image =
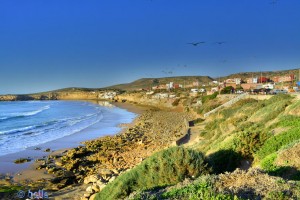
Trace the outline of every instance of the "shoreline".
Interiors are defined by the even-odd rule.
[[[15,174],[13,178],[9,180],[2,179],[2,184],[13,185],[22,185],[28,189],[35,189],[42,188],[50,194],[50,199],[78,199],[84,195],[87,186],[85,182],[87,178],[91,176],[100,176],[104,184],[112,180],[120,174],[136,166],[145,159],[154,153],[174,145],[174,141],[186,134],[186,121],[190,119],[190,115],[186,113],[173,110],[162,110],[153,106],[141,105],[129,102],[123,103],[111,103],[119,108],[138,114],[130,123],[123,124],[119,124],[120,131],[113,135],[103,136],[89,140],[85,140],[75,147],[53,152],[43,159],[30,165],[26,169]],[[108,174],[103,176],[103,172],[108,172]]]
[[[29,147],[22,151],[1,156],[0,155],[1,167],[2,165],[0,174],[7,174],[15,176],[17,174],[21,173],[25,170],[32,169],[35,164],[35,160],[54,154],[59,151],[63,150],[72,149],[84,145],[82,143],[90,140],[94,140],[99,138],[120,133],[124,128],[121,123],[116,125],[114,130],[110,130],[115,133],[103,133],[99,136],[99,131],[104,128],[97,124],[90,127],[82,131],[54,140],[35,146]],[[108,102],[112,105],[117,107],[117,108],[125,110],[136,115],[129,124],[134,123],[134,120],[148,108],[135,105],[128,103],[120,103]],[[20,158],[29,158],[32,160],[29,162],[15,164],[14,161]],[[96,104],[100,101],[85,100]],[[49,153],[44,151],[49,148],[50,149]],[[40,148],[40,150],[35,150],[35,148]],[[105,129],[101,131],[106,131]]]

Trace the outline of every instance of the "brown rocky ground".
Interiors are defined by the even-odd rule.
[[[133,192],[126,200],[132,200],[139,196],[144,196],[148,198],[156,199],[160,199],[163,193],[170,192],[174,190],[180,190],[185,191],[184,188],[192,185],[203,184],[203,182],[210,183],[212,191],[217,194],[218,193],[235,195],[239,198],[244,199],[252,199],[259,200],[263,199],[270,200],[275,200],[280,199],[285,200],[291,199],[295,200],[300,198],[300,187],[299,182],[291,181],[287,181],[281,178],[277,177],[271,176],[259,169],[253,168],[248,169],[250,170],[246,170],[236,169],[234,172],[216,175],[206,175],[202,176],[195,180],[187,179],[173,186],[168,187],[161,189],[156,189],[140,192]],[[184,199],[190,199],[185,197]]]
[[[299,170],[300,170],[300,143],[299,143],[297,144],[296,144],[292,147],[288,149],[284,150],[278,154],[278,156],[276,160],[276,164],[278,164],[280,166],[286,166],[286,165],[294,167]]]
[[[296,197],[294,196],[300,197],[299,184],[298,186],[292,182],[288,182],[278,177],[271,176],[260,170],[255,168],[251,168],[247,171],[238,169],[231,173],[220,174],[215,181],[216,187],[219,192],[232,194],[236,194],[240,197],[247,199],[251,199],[255,198],[257,199],[266,198],[270,197],[270,194],[282,193],[286,193],[285,196]]]

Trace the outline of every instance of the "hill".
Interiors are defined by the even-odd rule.
[[[291,69],[289,70],[284,70],[274,71],[270,71],[252,72],[243,72],[231,74],[227,76],[220,77],[221,82],[222,81],[228,79],[235,78],[239,78],[244,79],[254,77],[258,77],[262,76],[272,78],[270,77],[278,76],[282,76],[286,75],[293,74],[297,77],[299,76],[299,69]]]
[[[155,78],[145,78],[139,79],[130,83],[115,85],[107,87],[107,89],[111,89],[130,90],[135,90],[143,88],[147,88],[151,87],[155,85],[166,84],[170,82],[172,82],[184,85],[185,84],[192,84],[192,82],[197,81],[201,84],[206,84],[214,79],[208,76],[179,76],[175,77],[171,77]]]
[[[158,174],[158,170],[149,173],[140,171],[139,168],[144,165],[149,169],[150,164],[145,164],[155,157],[148,158],[142,164],[118,177],[113,183],[109,183],[104,190],[97,195],[98,200],[104,195],[108,195],[106,199],[114,199],[110,191],[118,186],[118,190],[124,192],[125,196],[130,195],[134,199],[299,199],[300,195],[300,156],[299,152],[300,138],[299,131],[300,117],[300,102],[298,97],[287,95],[277,95],[264,100],[260,100],[249,98],[238,101],[230,107],[221,109],[218,113],[213,114],[207,118],[195,120],[192,133],[198,135],[199,141],[188,146],[193,152],[202,154],[205,158],[205,163],[211,171],[209,175],[198,174],[199,176],[192,177],[188,183],[181,182],[185,177],[175,180],[166,178],[166,182],[161,184],[157,181],[147,188],[138,184],[138,179],[127,179],[131,183],[126,184],[128,190],[122,189],[125,180],[129,177],[141,177],[152,180],[156,176],[165,177],[170,171],[175,172],[178,166],[184,167],[179,164],[170,169],[166,169],[163,174]],[[174,161],[163,155],[162,160],[157,160],[157,166],[166,166],[165,162]],[[207,107],[219,99],[209,99],[204,101],[202,107]],[[189,161],[190,165],[185,166],[186,172],[195,165]],[[203,108],[194,108],[197,112],[202,113]],[[175,183],[180,184],[173,188],[167,188]],[[171,156],[175,158],[182,158],[182,156]]]

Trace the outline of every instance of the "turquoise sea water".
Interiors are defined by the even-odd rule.
[[[18,152],[30,147],[35,146],[64,137],[65,136],[81,132],[95,125],[103,127],[99,133],[99,137],[103,134],[115,134],[121,129],[116,126],[121,123],[128,123],[132,121],[135,116],[135,114],[113,106],[104,102],[98,104],[82,101],[27,101],[21,102],[0,102],[0,156]]]

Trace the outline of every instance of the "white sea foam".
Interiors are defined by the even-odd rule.
[[[23,150],[27,147],[31,147],[55,140],[84,130],[92,126],[97,123],[102,123],[97,125],[107,130],[105,134],[110,133],[112,134],[116,132],[118,123],[126,123],[125,116],[132,116],[127,112],[123,112],[116,108],[112,110],[104,107],[89,103],[82,104],[81,102],[63,101],[55,101],[53,102],[43,102],[45,106],[41,107],[41,102],[30,102],[31,106],[28,107],[29,104],[24,102],[15,102],[10,104],[6,103],[2,103],[2,110],[7,112],[12,116],[23,116],[10,120],[1,120],[1,118],[7,117],[9,116],[0,116],[0,155],[15,153]],[[46,112],[42,112],[48,109],[50,109]],[[115,127],[116,129],[111,129],[111,127]],[[8,109],[10,105],[12,109]],[[15,111],[20,110],[20,113]],[[37,109],[33,109],[35,106]],[[31,109],[32,111],[27,111]]]
[[[49,109],[50,107],[50,105],[46,105],[48,106],[45,106],[37,110],[27,112],[23,112],[9,113],[5,114],[5,116],[0,116],[0,120],[5,120],[13,118],[23,117],[32,116],[42,112]]]

